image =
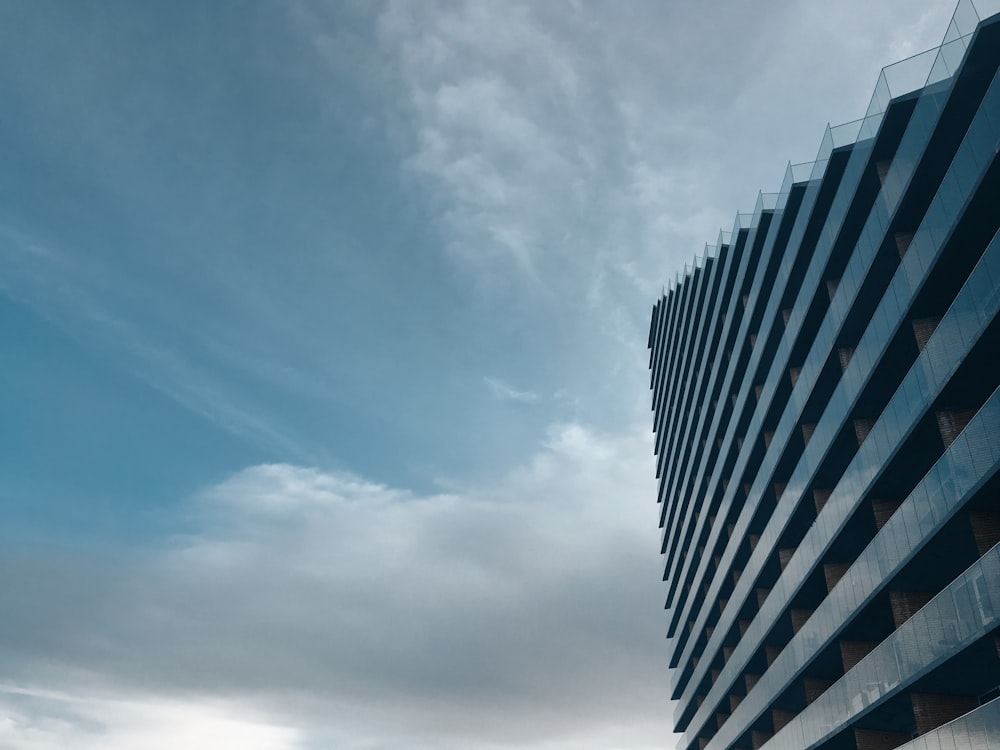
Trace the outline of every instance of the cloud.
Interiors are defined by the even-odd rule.
[[[599,4],[492,3],[475,0],[429,5],[400,0],[387,2],[375,22],[383,72],[380,84],[397,101],[398,120],[409,127],[404,140],[405,171],[436,204],[451,256],[485,288],[526,283],[531,292],[591,294],[595,310],[623,303],[622,294],[653,295],[663,280],[731,224],[736,211],[753,207],[758,189],[778,189],[786,161],[807,161],[815,154],[826,122],[847,122],[863,114],[881,66],[938,42],[948,14],[938,3],[895,2],[874,6],[856,0],[830,7],[807,4],[777,4],[752,9],[738,2],[716,2],[711,13],[695,5],[632,2],[626,11]],[[326,34],[321,23],[311,31],[322,40]]]
[[[813,159],[827,125],[861,117],[882,68],[903,53],[937,44],[949,11],[933,0],[869,3],[853,0],[836,5],[778,3],[756,8],[731,0],[714,3],[709,13],[700,4],[633,2],[625,10],[602,3],[493,3],[475,0],[428,4],[388,0],[371,20],[375,38],[365,70],[373,89],[384,92],[384,121],[401,156],[400,180],[428,205],[448,256],[485,303],[510,318],[530,307],[539,327],[552,323],[550,338],[575,347],[574,368],[556,384],[599,395],[588,401],[588,419],[602,419],[601,407],[634,416],[642,407],[620,397],[641,388],[641,374],[622,372],[627,363],[643,361],[649,306],[667,280],[732,225],[735,212],[753,209],[759,190],[778,190],[787,163]],[[341,26],[319,21],[305,31],[324,51],[336,50]]]
[[[448,493],[425,494],[290,463],[250,467],[191,498],[183,531],[154,551],[0,550],[0,650],[10,682],[0,694],[0,743],[20,748],[193,746],[188,729],[239,745],[249,733],[266,748],[628,748],[663,746],[669,735],[652,467],[645,408],[642,427],[609,436],[572,423],[553,427],[535,459],[478,487],[452,482]],[[880,66],[896,58],[930,24],[908,0],[889,3],[718,5],[711,14],[695,4],[564,5],[520,2],[388,3],[338,59],[386,96],[382,123],[400,148],[400,179],[428,204],[454,265],[468,274],[488,309],[504,293],[516,299],[489,316],[499,330],[535,296],[561,311],[544,331],[559,358],[594,381],[558,383],[566,398],[632,415],[619,401],[648,405],[642,363],[649,304],[664,281],[753,198],[758,186],[778,186],[784,161],[811,158],[826,120],[849,120],[862,112]],[[246,408],[194,366],[97,304],[116,279],[82,279],[92,262],[59,271],[62,255],[32,251],[3,258],[37,308],[74,325],[81,317],[106,339],[123,337],[152,381],[218,421],[283,446],[272,420]],[[348,32],[308,13],[304,33],[328,51]],[[487,377],[494,396],[527,402],[538,395]],[[506,356],[519,343],[508,335],[495,347]],[[330,76],[316,75],[317,89],[330,96]],[[282,382],[296,373],[260,364]],[[621,372],[635,362],[634,380]]]
[[[73,703],[74,712],[113,739],[129,717],[116,708],[126,695],[147,706],[162,699],[180,708],[201,702],[241,706],[269,726],[295,728],[302,735],[274,734],[289,747],[304,747],[323,732],[340,732],[339,748],[439,748],[653,746],[666,737],[662,624],[652,475],[645,429],[623,437],[603,436],[574,423],[553,427],[537,456],[490,487],[458,487],[448,494],[422,495],[343,474],[283,464],[250,467],[191,499],[188,530],[154,556],[130,561],[79,559],[66,552],[41,558],[4,553],[0,592],[16,615],[0,623],[0,641],[17,684],[72,695],[100,695],[104,704]],[[33,748],[24,717],[7,726],[24,748]],[[58,728],[59,737],[82,729],[71,722]],[[29,704],[18,715],[35,716]]]
[[[10,685],[0,685],[0,747],[22,750],[130,750],[216,750],[235,746],[243,750],[293,750],[301,746],[301,735],[296,730],[248,717],[244,709],[216,702],[198,701],[107,699],[25,689]]]
[[[484,382],[488,387],[494,397],[500,400],[512,401],[527,404],[539,402],[539,395],[531,391],[521,391],[516,389],[504,381],[497,378],[488,377],[483,378]]]

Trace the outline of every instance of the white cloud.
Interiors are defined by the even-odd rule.
[[[391,90],[400,92],[401,119],[411,125],[408,168],[437,201],[453,255],[487,287],[511,281],[512,271],[557,292],[577,291],[637,261],[646,273],[621,279],[627,290],[652,295],[669,271],[694,255],[723,228],[728,229],[736,210],[752,207],[758,187],[777,189],[787,160],[804,161],[813,156],[827,121],[849,121],[862,113],[881,66],[893,62],[901,50],[935,44],[946,19],[937,4],[868,7],[856,1],[829,8],[806,4],[749,9],[735,2],[716,3],[711,14],[699,6],[632,3],[627,10],[518,2],[499,4],[470,0],[441,6],[390,1],[378,20],[378,36]],[[621,287],[613,286],[594,302],[599,307],[621,303]]]
[[[515,388],[501,379],[485,376],[483,380],[495,398],[502,400],[524,403],[535,403],[539,401],[539,395],[531,391],[522,391]]]
[[[419,495],[352,476],[287,465],[253,466],[199,495],[191,504],[191,529],[152,559],[130,566],[55,556],[44,561],[5,554],[0,593],[19,616],[0,623],[0,644],[14,659],[20,684],[77,695],[83,690],[119,703],[126,695],[148,706],[164,700],[195,707],[196,698],[245,706],[249,716],[267,716],[276,741],[294,747],[335,730],[347,748],[439,748],[651,746],[667,738],[655,505],[646,430],[614,439],[571,424],[553,428],[538,456],[491,487],[457,489],[449,494]],[[105,707],[81,703],[72,709],[118,737],[124,717],[109,723]],[[27,732],[25,718],[4,731]],[[224,732],[229,713],[213,714]],[[47,728],[61,737],[80,728]],[[209,721],[195,711],[192,722]],[[302,735],[281,734],[292,726]]]
[[[559,383],[597,396],[587,400],[588,419],[599,419],[602,407],[633,415],[640,410],[619,395],[639,387],[640,377],[623,377],[623,366],[643,360],[649,306],[665,282],[732,224],[736,211],[753,209],[759,190],[778,190],[787,163],[813,159],[827,122],[847,122],[862,115],[881,68],[902,54],[938,43],[949,11],[933,0],[870,3],[854,0],[831,7],[816,3],[750,5],[730,0],[714,3],[709,11],[697,4],[630,3],[625,9],[604,4],[465,1],[431,4],[389,0],[376,19],[378,75],[372,79],[384,96],[403,156],[402,176],[431,206],[449,255],[488,304],[513,314],[532,304],[573,335],[575,368]],[[338,32],[315,23],[308,32],[329,50]]]
[[[94,553],[0,550],[0,654],[16,687],[0,693],[0,744],[37,750],[53,747],[195,747],[193,733],[213,738],[212,747],[308,748],[333,735],[342,748],[632,748],[662,746],[669,736],[652,465],[646,426],[610,437],[570,424],[555,428],[534,460],[487,485],[428,496],[350,476],[283,464],[252,467],[205,491],[190,504],[189,529],[151,557],[102,559]],[[510,289],[549,299],[567,311],[559,325],[584,332],[587,349],[559,339],[560,353],[601,362],[588,387],[566,382],[558,398],[592,405],[607,393],[646,405],[645,384],[621,374],[630,362],[640,371],[648,307],[663,281],[753,201],[757,186],[777,186],[785,159],[810,159],[826,119],[849,120],[861,113],[880,67],[911,47],[932,23],[907,0],[888,3],[720,5],[711,14],[695,4],[564,5],[519,2],[387,3],[374,40],[364,38],[339,55],[399,105],[386,119],[405,126],[401,172],[433,206],[454,261],[484,290]],[[176,398],[247,431],[273,429],[163,353],[137,336],[132,344],[153,376],[159,367]],[[38,255],[13,262],[56,313],[75,318],[89,303],[76,297],[77,276],[32,277],[58,257]],[[494,396],[529,403],[539,395],[486,377]],[[344,36],[310,15],[310,32],[327,51]],[[119,324],[93,311],[105,335]]]
[[[21,750],[162,750],[217,750],[228,748],[243,750],[294,750],[301,747],[301,735],[296,730],[249,717],[244,707],[210,701],[138,700],[73,695],[27,689],[12,685],[0,685],[0,747]]]

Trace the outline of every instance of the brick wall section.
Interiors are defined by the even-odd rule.
[[[820,489],[813,489],[814,502],[816,507],[817,514],[819,514],[822,510],[832,493],[832,490]]]
[[[823,567],[828,593],[833,590],[834,587],[849,569],[851,564],[846,563],[844,564],[824,564]]]
[[[917,345],[918,351],[922,351],[940,322],[940,317],[935,317],[931,318],[926,318],[916,319],[912,321],[915,340]]]
[[[837,350],[838,358],[842,373],[845,372],[854,353],[854,347],[842,347]]]
[[[873,642],[853,641],[847,641],[841,640],[839,644],[845,673],[855,666],[858,662],[870,653],[878,644]]]
[[[856,728],[854,731],[857,746],[857,750],[893,750],[909,741],[911,739],[908,734],[897,732],[891,732]]]
[[[928,592],[906,592],[890,591],[889,596],[895,627],[898,628],[933,598],[933,594]]]
[[[974,511],[969,513],[969,518],[978,553],[981,557],[1000,541],[1000,513],[993,511]]]
[[[877,499],[872,501],[872,508],[877,529],[881,529],[885,525],[902,503],[897,500],[887,500]]]
[[[775,732],[777,732],[794,719],[797,714],[796,712],[778,709],[772,709],[772,719]]]
[[[897,247],[897,251],[901,259],[905,258],[906,253],[911,243],[915,233],[913,232],[896,232],[894,235],[894,239]]]
[[[964,409],[962,410],[946,410],[940,411],[935,414],[943,443],[946,449],[967,425],[975,415],[977,410],[971,409]]]
[[[790,612],[793,633],[798,633],[799,631],[813,613],[813,610],[799,609],[791,609]]]
[[[835,682],[832,680],[806,677],[803,681],[806,699],[807,703],[811,703],[821,696]]]
[[[779,558],[779,563],[781,570],[784,570],[793,557],[796,548],[779,548],[778,552]]]
[[[861,418],[852,420],[856,437],[859,446],[862,445],[876,422],[876,419],[868,419]]]
[[[976,698],[971,696],[944,694],[910,693],[911,701],[918,733],[923,734],[933,730],[977,708],[978,702]]]

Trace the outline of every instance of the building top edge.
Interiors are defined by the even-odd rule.
[[[955,73],[956,61],[961,60],[972,36],[981,23],[1000,22],[1000,0],[959,0],[941,43],[937,46],[884,66],[881,70],[865,116],[858,119],[827,127],[814,161],[788,164],[779,192],[773,193],[759,192],[754,212],[736,212],[732,233],[721,230],[716,245],[705,244],[705,256],[713,255],[717,247],[727,243],[738,231],[755,227],[763,210],[781,210],[793,187],[823,179],[831,153],[835,150],[852,147],[859,142],[875,137],[884,115],[891,103],[897,100],[917,95],[926,88],[949,78]],[[667,288],[671,292],[690,274],[686,268]],[[773,200],[770,206],[761,203],[765,196],[774,196]]]

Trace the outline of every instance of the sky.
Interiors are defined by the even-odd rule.
[[[0,748],[327,750],[645,750],[672,746],[646,352],[649,311],[663,288],[764,192],[779,189],[786,165],[813,159],[826,127],[863,116],[881,67],[940,43],[953,7],[929,0],[720,2],[572,0],[274,0],[152,3],[7,0],[0,4],[0,676]]]

